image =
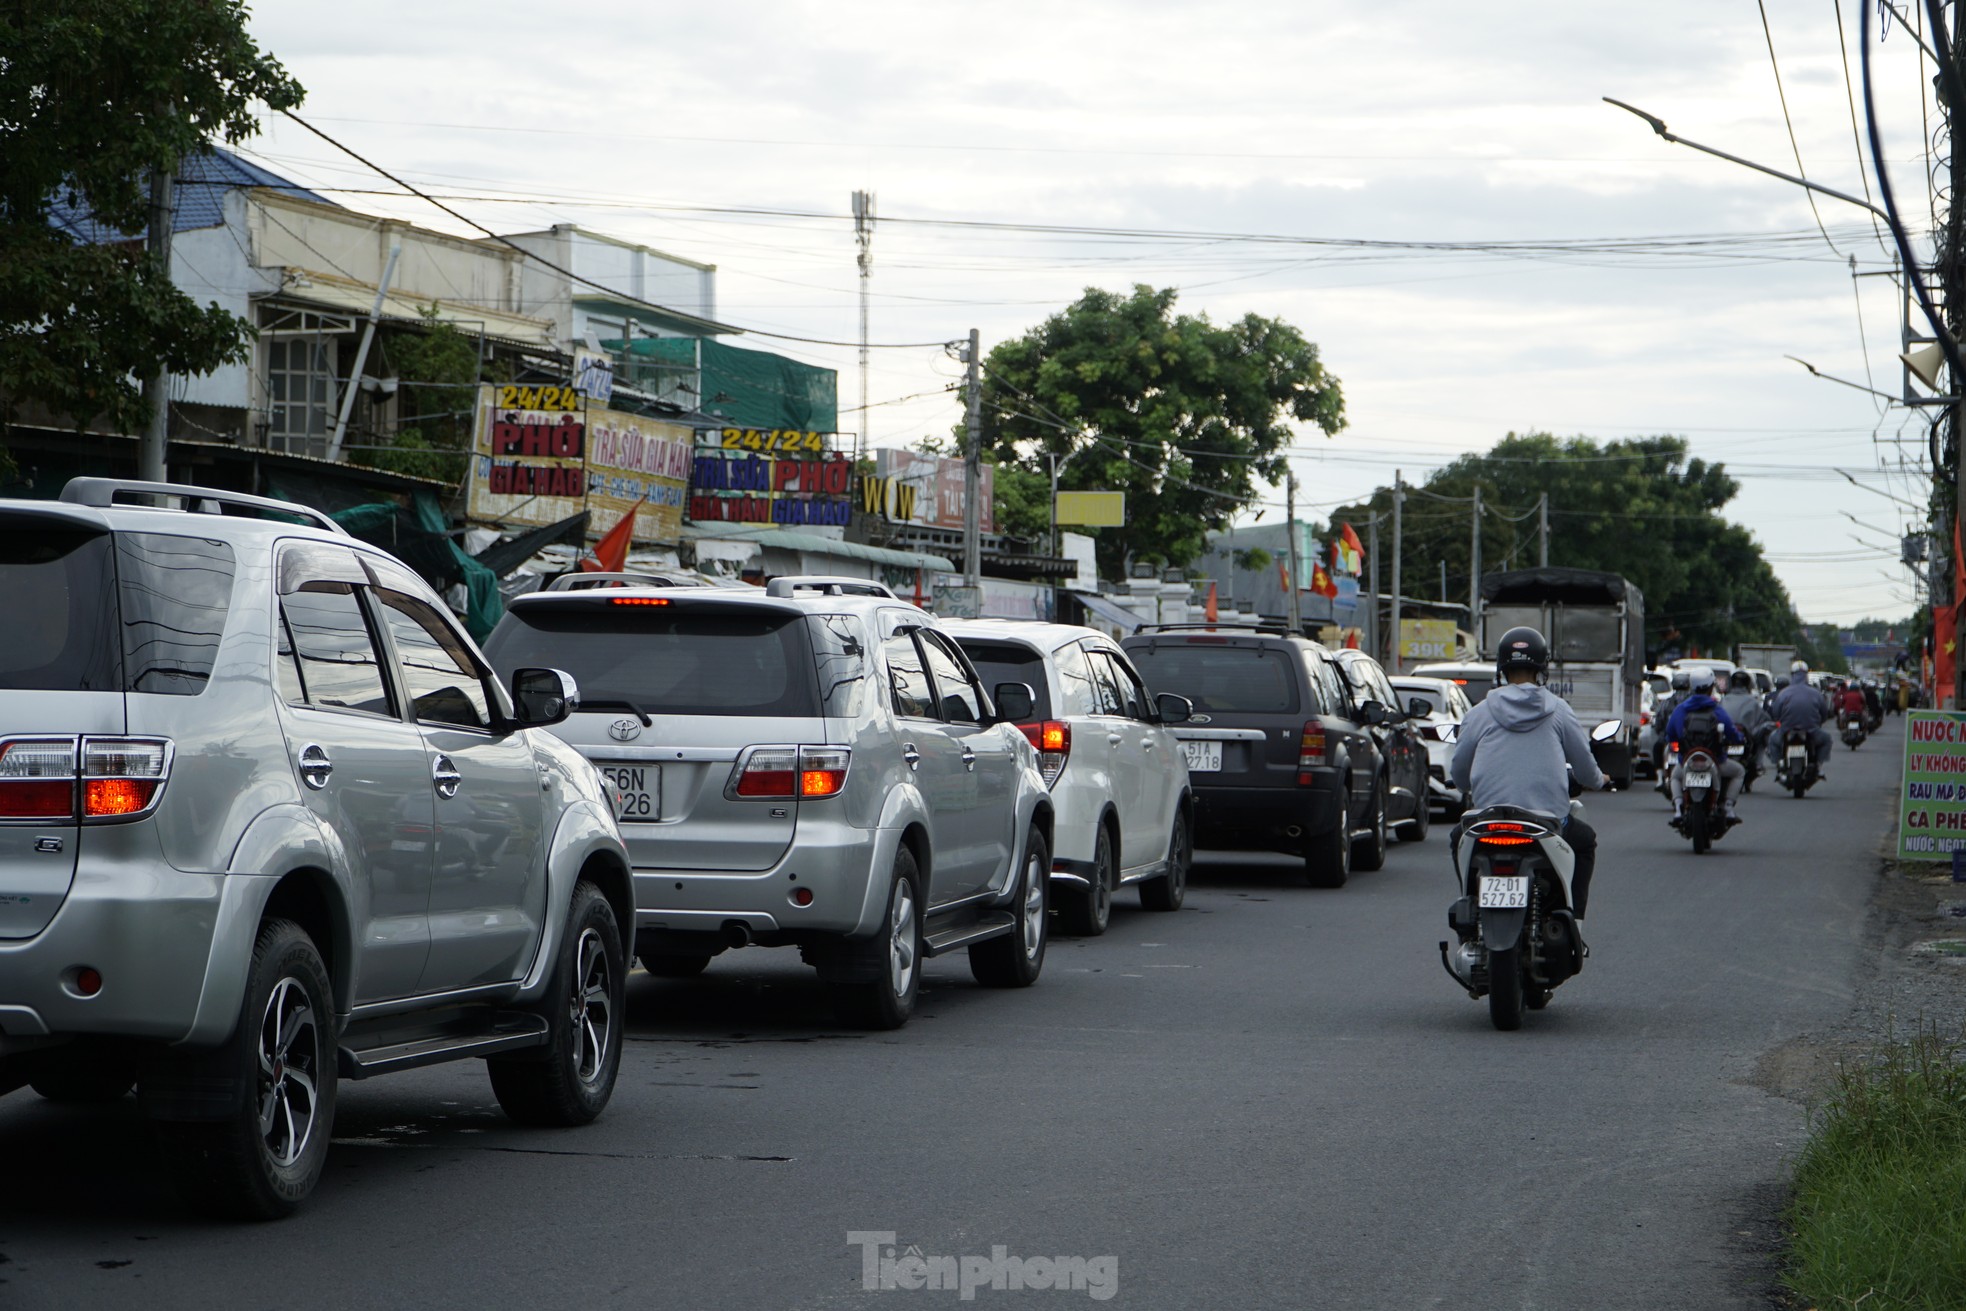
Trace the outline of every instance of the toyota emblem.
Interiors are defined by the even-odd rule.
[[[615,720],[609,725],[608,734],[616,740],[625,742],[633,740],[639,735],[641,728],[639,721],[633,718],[623,717]]]

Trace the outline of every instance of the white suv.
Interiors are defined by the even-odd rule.
[[[1032,715],[1019,725],[1039,751],[1041,773],[1053,798],[1056,816],[1051,861],[1052,894],[1064,931],[1083,936],[1101,935],[1109,923],[1113,891],[1124,885],[1139,885],[1143,908],[1170,912],[1182,906],[1192,850],[1192,802],[1184,747],[1168,726],[1188,720],[1192,708],[1185,698],[1171,694],[1152,696],[1130,659],[1104,635],[1084,627],[1024,621],[977,620],[944,624],[988,686],[1023,682],[1035,692]]]

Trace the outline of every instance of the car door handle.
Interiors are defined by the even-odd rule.
[[[965,746],[962,752],[961,757],[966,769],[973,772],[975,766],[976,756],[973,750]]]
[[[333,769],[329,756],[320,745],[309,743],[301,749],[298,759],[298,771],[305,785],[312,790],[320,790],[326,787]]]
[[[450,799],[457,795],[462,781],[462,776],[448,756],[439,755],[433,760],[432,771],[432,781],[436,791],[441,798]]]
[[[911,771],[918,769],[921,758],[919,751],[914,743],[904,743],[903,760]]]
[[[1116,732],[1109,734],[1108,740],[1110,744],[1117,746],[1121,744],[1123,740],[1123,734]]]

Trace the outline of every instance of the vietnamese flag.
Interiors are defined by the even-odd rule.
[[[1362,543],[1349,522],[1340,525],[1342,543],[1346,551],[1345,570],[1355,576],[1362,571],[1364,553]]]
[[[579,567],[582,572],[620,572],[624,570],[632,538],[634,520],[642,501],[637,501],[622,517],[595,545],[593,559],[582,559]]]
[[[1337,587],[1331,576],[1321,563],[1314,565],[1309,590],[1315,594],[1329,599],[1337,596]]]

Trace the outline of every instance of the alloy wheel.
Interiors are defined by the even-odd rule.
[[[890,947],[890,986],[895,996],[904,997],[909,993],[917,966],[916,915],[912,885],[906,878],[898,878],[892,893],[890,911],[891,932]]]
[[[582,1084],[591,1085],[601,1077],[605,1066],[613,1022],[611,991],[611,969],[605,945],[598,930],[590,927],[581,933],[577,946],[575,981],[570,1001],[574,1040],[570,1046],[574,1075]]]
[[[310,1142],[319,1108],[316,1080],[322,1064],[322,1043],[318,1021],[302,981],[286,975],[273,988],[261,1021],[257,1049],[257,1095],[259,1131],[270,1158],[281,1167],[291,1167],[302,1155]]]
[[[1035,960],[1043,949],[1044,941],[1046,906],[1046,871],[1033,853],[1027,856],[1021,916],[1023,949],[1027,959]],[[1105,894],[1110,900],[1110,889]]]

